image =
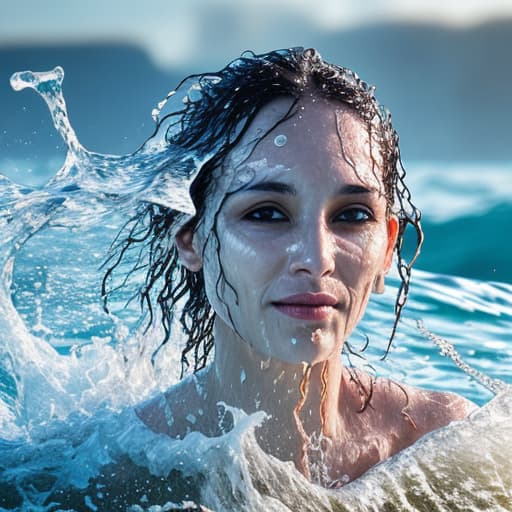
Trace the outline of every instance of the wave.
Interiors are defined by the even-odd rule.
[[[511,435],[512,393],[506,390],[467,419],[429,434],[414,445],[373,468],[360,478],[336,491],[325,489],[310,483],[294,468],[293,463],[280,461],[263,452],[256,441],[255,430],[265,419],[263,412],[249,416],[234,410],[236,419],[234,429],[221,437],[211,438],[193,432],[180,441],[152,432],[137,418],[131,408],[116,414],[103,409],[93,419],[75,415],[62,422],[36,429],[30,443],[3,442],[1,448],[0,505],[8,509],[85,510],[87,505],[94,510],[151,510],[170,510],[170,504],[179,504],[191,500],[215,511],[346,511],[477,510],[512,511],[512,467],[509,462],[512,455]]]

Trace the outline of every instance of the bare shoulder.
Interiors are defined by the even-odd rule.
[[[408,421],[415,431],[416,436],[419,437],[431,431],[445,426],[454,421],[464,420],[472,412],[478,408],[474,403],[455,393],[427,390],[407,385],[383,378],[378,378],[375,386],[379,391],[379,396],[386,395],[386,404],[394,409],[399,408],[402,414]]]
[[[411,387],[413,397],[411,407],[415,414],[426,427],[428,431],[444,426],[453,421],[457,421],[465,419],[469,414],[478,408],[474,403],[455,393],[425,390]]]
[[[172,400],[170,400],[169,391],[166,391],[140,404],[136,408],[136,414],[150,429],[157,433],[162,433],[174,437],[174,417],[176,413],[176,407]]]
[[[201,381],[201,376],[195,375],[185,379],[164,392],[159,394],[153,398],[137,406],[136,411],[137,416],[152,430],[157,433],[162,433],[174,437],[182,437],[195,426],[203,412],[202,405],[205,402],[200,389]]]

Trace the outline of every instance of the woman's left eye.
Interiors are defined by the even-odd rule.
[[[353,208],[348,208],[342,211],[335,216],[333,220],[336,222],[361,223],[371,220],[374,218],[372,213],[368,210],[364,208],[356,207],[351,207]]]

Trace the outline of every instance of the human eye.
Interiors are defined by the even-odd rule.
[[[340,212],[333,218],[334,222],[339,222],[354,223],[354,224],[367,222],[373,220],[374,216],[372,212],[367,208],[359,206],[352,206],[344,209]]]
[[[251,222],[272,223],[286,222],[288,220],[287,216],[274,206],[267,205],[265,206],[257,207],[244,214],[243,219]]]

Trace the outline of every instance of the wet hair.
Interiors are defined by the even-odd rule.
[[[374,95],[374,87],[370,86],[349,69],[325,62],[317,51],[298,47],[258,55],[247,51],[219,72],[193,75],[183,80],[171,94],[184,94],[180,109],[159,120],[155,134],[165,132],[166,151],[181,155],[174,161],[183,163],[183,154],[195,155],[190,161],[195,165],[201,160],[201,167],[190,188],[190,196],[197,212],[185,227],[195,230],[204,217],[206,198],[215,188],[214,170],[221,168],[231,150],[236,146],[259,111],[272,100],[284,96],[293,99],[290,109],[276,125],[294,115],[298,101],[307,94],[314,93],[350,105],[367,126],[373,156],[376,144],[381,161],[377,167],[383,182],[388,211],[398,216],[399,228],[396,246],[398,270],[401,282],[395,303],[393,325],[385,354],[389,351],[408,294],[412,267],[420,249],[423,237],[420,221],[420,213],[412,203],[410,193],[405,182],[405,171],[401,162],[398,136],[392,125],[390,113],[380,105]],[[187,339],[182,354],[182,374],[189,365],[189,355],[193,353],[193,370],[197,371],[205,366],[213,344],[213,324],[215,316],[206,296],[203,271],[191,272],[180,263],[173,235],[183,226],[184,215],[177,211],[154,203],[141,204],[136,216],[127,224],[124,233],[113,246],[102,285],[105,308],[112,289],[108,284],[114,271],[119,268],[127,253],[135,250],[138,255],[132,271],[145,269],[145,280],[138,293],[142,309],[148,312],[148,327],[154,322],[156,306],[160,309],[158,316],[163,326],[164,337],[157,351],[170,339],[175,312],[181,311],[179,321]],[[403,253],[404,234],[409,225],[414,228],[416,239],[412,257],[406,258]],[[219,247],[219,240],[214,221],[211,235]],[[222,269],[217,284],[217,294],[223,276]],[[377,165],[373,160],[374,173]]]

